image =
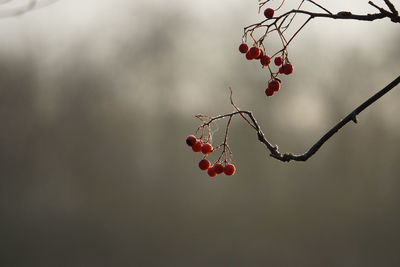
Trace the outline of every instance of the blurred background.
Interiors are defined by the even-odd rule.
[[[283,89],[269,100],[263,95],[268,76],[258,63],[246,61],[237,49],[245,26],[261,20],[256,1],[222,0],[187,1],[135,0],[94,1],[61,0],[52,5],[20,16],[0,19],[0,246],[0,266],[315,266],[400,266],[400,130],[399,111],[400,88],[396,88],[360,115],[358,124],[349,124],[322,147],[318,153],[306,162],[281,163],[271,158],[250,127],[238,117],[233,120],[229,139],[238,171],[233,177],[220,176],[212,180],[196,166],[201,157],[185,145],[186,136],[195,132],[199,122],[192,116],[199,113],[214,115],[230,112],[228,86],[233,88],[235,101],[240,108],[253,111],[267,136],[282,152],[303,153],[333,125],[356,106],[400,74],[399,27],[388,20],[372,22],[313,20],[289,46],[289,55],[296,72],[283,80]],[[376,12],[365,0],[329,1],[318,1],[333,12],[347,10],[356,13]],[[220,122],[214,138],[221,140],[225,122]],[[278,39],[270,39],[270,49],[279,49]],[[294,8],[300,1],[286,1],[286,9]]]

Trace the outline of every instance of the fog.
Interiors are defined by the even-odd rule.
[[[194,133],[198,126],[197,113],[215,115],[231,112],[228,87],[233,88],[235,102],[242,109],[252,111],[271,142],[278,144],[282,152],[303,153],[330,128],[354,108],[400,74],[399,30],[388,20],[369,22],[314,20],[302,31],[289,48],[291,61],[295,66],[295,74],[283,79],[284,87],[277,95],[267,99],[264,94],[268,74],[253,62],[247,62],[237,50],[245,26],[260,20],[262,16],[257,14],[257,1],[127,1],[61,0],[54,4],[18,17],[0,19],[0,30],[3,42],[0,48],[0,247],[0,266],[336,266],[398,266],[400,262],[399,198],[400,182],[400,153],[399,88],[394,89],[359,115],[359,124],[351,123],[334,136],[309,161],[284,163],[271,158],[251,127],[239,117],[233,120],[229,139],[237,172],[233,177],[221,176],[211,179],[197,167],[200,157],[184,144],[186,136]],[[318,1],[332,11],[349,10],[355,13],[375,12],[365,1],[344,1]],[[222,138],[225,122],[220,122],[215,140]]]

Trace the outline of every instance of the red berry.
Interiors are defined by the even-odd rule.
[[[254,59],[251,54],[249,50],[246,54],[246,58],[247,60],[251,60]]]
[[[204,154],[208,154],[212,153],[213,149],[213,146],[211,144],[207,143],[206,143],[202,145],[202,153]]]
[[[268,96],[272,96],[274,94],[274,90],[270,88],[268,88],[265,90],[265,94]]]
[[[219,174],[223,172],[224,171],[224,167],[223,166],[221,163],[215,163],[213,167],[213,168],[217,174]]]
[[[282,67],[282,72],[287,75],[291,74],[292,72],[293,74],[294,68],[292,64],[284,64]]]
[[[247,44],[243,43],[239,46],[239,51],[244,54],[245,53],[247,53],[248,49],[249,49]]]
[[[202,149],[202,142],[198,140],[192,145],[192,150],[195,152],[200,152]]]
[[[215,177],[217,174],[215,170],[213,169],[215,168],[209,168],[207,172],[210,177]]]
[[[264,12],[265,17],[269,19],[271,19],[273,16],[275,11],[273,11],[275,10],[271,8],[267,8]]]
[[[253,59],[255,59],[259,57],[261,53],[261,49],[257,48],[259,47],[254,46],[250,48],[249,53]]]
[[[224,173],[229,176],[233,175],[235,173],[236,169],[236,167],[232,164],[227,164],[224,168]]]
[[[282,74],[284,73],[284,70],[282,66],[279,68],[279,73]]]
[[[187,137],[186,140],[186,144],[189,146],[193,146],[193,145],[197,140],[197,138],[193,135],[191,135]]]
[[[270,64],[271,60],[269,56],[265,55],[263,55],[260,59],[261,64],[264,66],[268,66]]]
[[[200,169],[202,170],[206,170],[210,168],[211,163],[207,160],[206,159],[202,159],[199,163],[199,165],[198,163]]]
[[[283,61],[283,58],[281,57],[276,57],[274,60],[275,65],[278,66],[282,65]]]
[[[270,81],[268,85],[268,89],[272,89],[274,91],[279,91],[281,86],[280,82],[277,80],[274,80]]]
[[[259,48],[260,54],[257,58],[254,59],[260,59],[264,54],[264,53],[263,49]]]

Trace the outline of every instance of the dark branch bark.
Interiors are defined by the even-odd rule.
[[[308,151],[300,155],[286,154],[279,153],[278,146],[274,146],[266,139],[264,134],[253,116],[251,112],[247,113],[253,122],[256,126],[257,130],[258,138],[260,142],[264,143],[271,153],[270,155],[275,158],[282,161],[287,162],[292,161],[305,161],[315,154],[321,147],[328,140],[344,126],[351,121],[357,122],[356,116],[384,95],[395,87],[400,83],[400,76],[399,76],[385,87],[367,100],[351,112],[344,118],[340,121],[331,129],[314,144]]]
[[[294,9],[274,18],[274,23],[277,23],[280,19],[285,18],[291,14],[303,14],[307,15],[311,18],[319,18],[342,19],[353,20],[368,21],[372,21],[385,18],[389,18],[393,22],[400,23],[400,17],[396,9],[390,1],[386,0],[385,1],[391,11],[391,12],[384,9],[376,5],[371,1],[367,2],[371,5],[379,10],[379,13],[369,14],[361,14],[363,15],[356,14],[346,11],[342,11],[334,14],[322,7],[327,13],[319,13],[307,11],[306,10]],[[249,28],[256,26],[259,26],[268,21],[268,19],[264,19],[262,22],[250,25],[245,27],[245,31]],[[312,0],[311,3],[316,4]],[[321,6],[317,4],[318,8]]]
[[[391,11],[391,12],[397,16],[398,16],[398,12],[393,4],[388,0],[384,0],[384,1]]]
[[[234,115],[239,115],[243,118],[245,114],[250,118],[245,120],[248,124],[254,128],[257,133],[258,140],[263,143],[270,152],[270,156],[283,162],[296,161],[306,161],[311,157],[334,135],[343,127],[351,121],[357,123],[357,115],[367,108],[395,87],[400,83],[400,76],[399,76],[391,82],[386,86],[368,99],[351,112],[345,117],[341,120],[317,141],[309,150],[304,153],[299,155],[295,155],[291,153],[281,153],[277,145],[273,145],[265,136],[265,135],[253,114],[251,111],[247,111],[241,110],[235,105],[234,106],[237,111],[226,114],[213,117],[205,124],[209,124],[214,121],[228,117],[231,119]],[[233,104],[232,98],[231,94],[231,101]]]
[[[379,19],[388,18],[392,20],[393,22],[400,23],[400,18],[398,15],[394,15],[394,14],[387,11],[378,13],[361,15],[355,14],[350,13],[352,12],[345,11],[339,12],[336,14],[320,13],[316,13],[303,10],[291,10],[284,14],[279,17],[283,17],[289,14],[296,13],[304,14],[308,15],[312,18],[321,18],[342,19],[354,20],[367,21],[373,21]]]
[[[5,8],[0,11],[0,18],[4,18],[13,17],[19,16],[31,11],[45,7],[54,3],[58,1],[59,0],[29,0],[23,5],[10,9],[5,9]],[[14,1],[12,0],[2,0],[4,1],[0,1],[0,5],[4,5],[8,3]]]

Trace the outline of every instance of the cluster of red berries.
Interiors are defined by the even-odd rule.
[[[280,90],[281,86],[281,80],[276,77],[281,74],[289,75],[293,73],[294,69],[293,65],[289,61],[286,54],[282,53],[282,56],[278,56],[274,58],[274,64],[279,68],[278,72],[274,73],[270,69],[271,73],[271,78],[268,84],[268,88],[264,91],[267,96],[272,96],[276,92]],[[247,60],[260,60],[261,66],[265,67],[269,66],[271,62],[271,58],[266,54],[261,46],[263,41],[258,41],[261,43],[255,43],[250,49],[247,44],[243,42],[239,47],[239,51],[244,54]],[[275,10],[271,8],[267,8],[264,12],[265,17],[269,19],[273,18]]]
[[[210,161],[204,158],[198,164],[200,169],[203,170],[207,170],[207,172],[210,177],[214,177],[218,175],[219,174],[224,173],[229,176],[233,175],[235,173],[236,169],[235,165],[225,162],[225,166],[219,162],[218,161],[213,165],[212,166]],[[201,152],[207,156],[208,155],[212,153],[214,149],[212,145],[208,143],[196,138],[194,135],[191,135],[186,138],[186,144],[191,147],[194,152]]]
[[[188,136],[186,140],[186,144],[191,147],[194,152],[201,152],[206,155],[211,154],[213,151],[213,147],[212,145],[208,143],[204,143],[200,140],[195,137],[196,136],[190,135],[192,136]]]
[[[272,96],[274,93],[279,91],[281,87],[281,81],[278,79],[274,79],[269,82],[268,85],[267,89],[265,89],[265,94],[268,96]]]

